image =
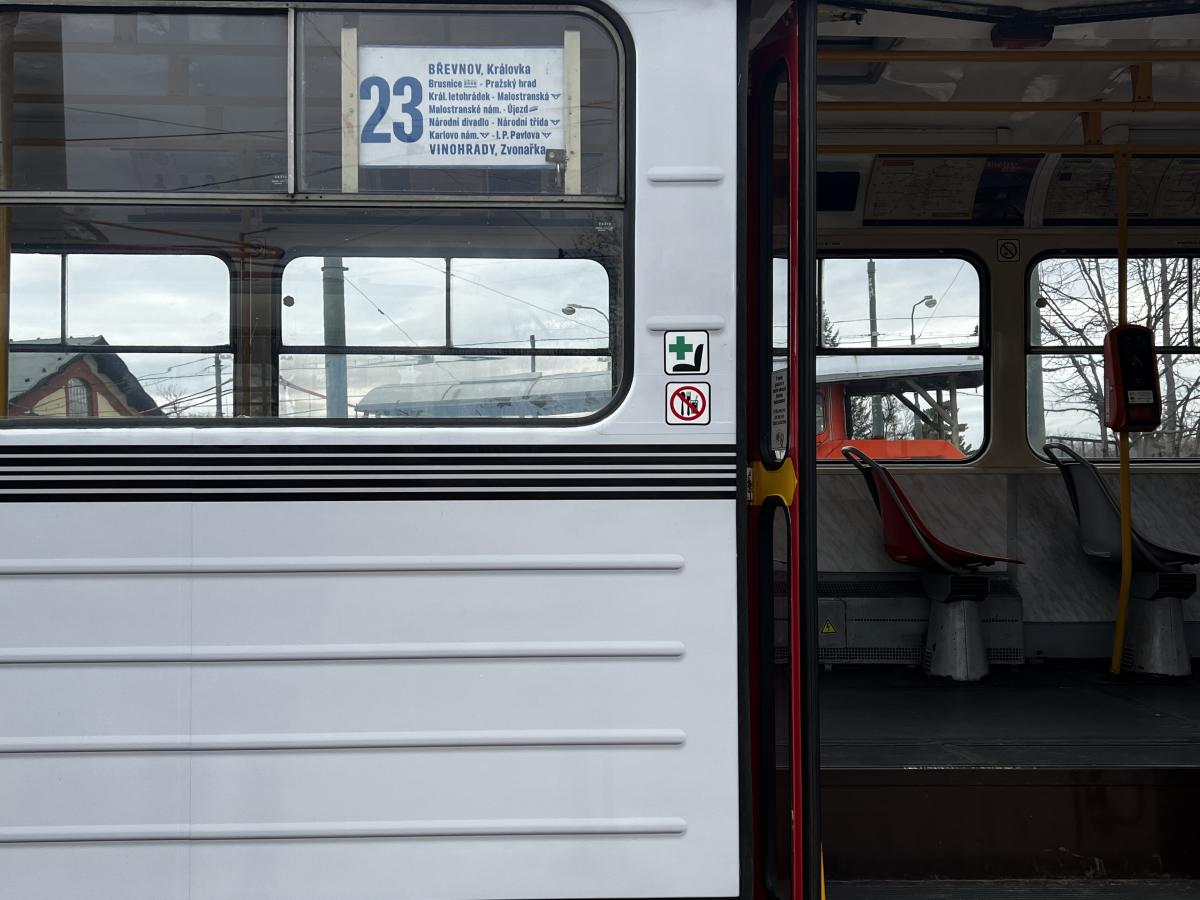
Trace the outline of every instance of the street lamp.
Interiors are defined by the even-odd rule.
[[[561,308],[562,313],[568,316],[574,315],[579,309],[586,309],[594,311],[604,318],[606,322],[610,321],[609,316],[601,309],[594,306],[572,303],[570,303]]]
[[[937,299],[932,295],[926,295],[923,299],[914,303],[910,312],[910,345],[915,345],[916,341],[915,326],[915,309],[922,305],[931,309],[937,305]]]

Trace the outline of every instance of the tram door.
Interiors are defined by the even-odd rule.
[[[816,767],[815,686],[806,671],[813,656],[806,649],[807,605],[815,605],[812,545],[810,499],[804,473],[811,470],[815,436],[812,429],[814,396],[812,333],[803,310],[810,309],[804,285],[814,269],[810,222],[803,215],[804,185],[812,159],[803,152],[801,69],[806,60],[803,22],[789,12],[751,55],[748,115],[748,239],[746,328],[748,457],[751,468],[750,553],[749,558],[753,761],[758,895],[773,900],[816,900],[819,895],[819,852],[816,834]]]

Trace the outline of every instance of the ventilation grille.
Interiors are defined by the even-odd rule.
[[[917,647],[841,647],[837,648],[821,648],[819,652],[819,661],[823,663],[899,663],[916,665],[921,662],[923,650]]]
[[[921,595],[921,587],[918,581],[912,578],[886,581],[868,580],[853,580],[819,581],[817,594],[819,598],[862,597],[908,597]]]
[[[1024,657],[1023,652],[1020,648],[998,647],[991,647],[987,649],[987,658],[990,663],[1020,665],[1024,663]]]

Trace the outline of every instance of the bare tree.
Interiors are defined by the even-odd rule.
[[[1095,419],[1099,433],[1104,434],[1105,395],[1101,349],[1104,335],[1118,323],[1118,264],[1114,258],[1051,259],[1040,266],[1039,332],[1032,336],[1043,347],[1063,347],[1063,354],[1041,357],[1045,382],[1047,412],[1079,412]],[[1129,321],[1151,328],[1161,346],[1187,348],[1193,341],[1187,309],[1189,300],[1187,259],[1175,258],[1138,258],[1130,260],[1128,272]],[[1157,433],[1134,436],[1135,453],[1146,456],[1191,456],[1200,451],[1200,374],[1196,355],[1164,353],[1159,360],[1164,405],[1162,426]]]

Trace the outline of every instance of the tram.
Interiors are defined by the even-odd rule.
[[[717,898],[866,900],[872,888],[926,897],[930,880],[1127,877],[1113,896],[1136,897],[1147,879],[1200,877],[1184,832],[1200,795],[1194,656],[1200,655],[1194,552],[1200,551],[1200,231],[1200,16],[1188,1],[978,4],[964,0],[698,0],[543,3],[164,2],[154,5],[0,2],[0,806],[0,900],[255,900]],[[1164,424],[1131,440],[1137,547],[1181,550],[1118,591],[1120,555],[1087,553],[1075,476],[1113,481],[1120,444],[1105,427],[1104,333],[1127,318],[1154,329]],[[967,545],[990,565],[930,572],[888,552],[881,484],[939,547]],[[963,669],[929,668],[935,642],[983,654]],[[1131,619],[1125,676],[1106,676],[1116,624]],[[843,455],[854,448],[888,467],[869,488]]]

